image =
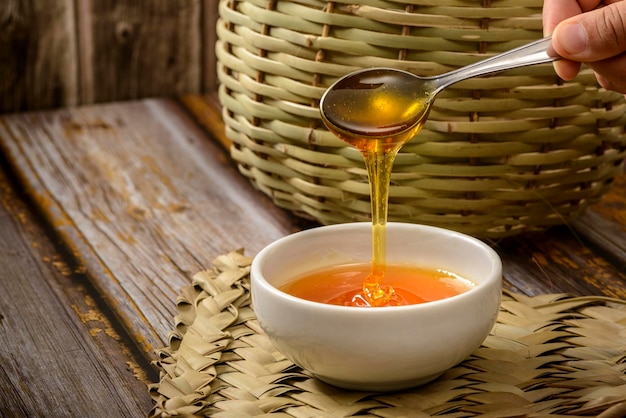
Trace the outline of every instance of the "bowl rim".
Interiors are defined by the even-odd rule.
[[[291,241],[322,233],[327,230],[349,230],[366,228],[371,228],[371,222],[353,222],[319,226],[295,232],[280,238],[267,245],[252,259],[250,274],[250,279],[252,290],[251,294],[254,302],[255,296],[254,287],[263,286],[269,292],[292,303],[297,303],[312,309],[321,309],[328,312],[357,312],[361,315],[380,315],[390,312],[421,311],[452,303],[456,300],[471,298],[478,293],[486,292],[493,285],[501,285],[502,279],[502,263],[501,259],[494,249],[479,239],[457,231],[435,226],[400,222],[389,222],[385,225],[390,229],[404,228],[417,229],[444,234],[468,242],[486,252],[487,257],[491,262],[492,267],[486,279],[479,285],[474,286],[468,291],[442,299],[416,304],[397,306],[373,307],[366,307],[344,306],[312,301],[294,296],[279,289],[268,281],[260,271],[264,258],[278,247],[287,244]]]

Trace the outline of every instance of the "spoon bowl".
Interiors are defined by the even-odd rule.
[[[322,97],[319,105],[322,118],[328,129],[344,141],[352,142],[357,137],[365,140],[385,138],[395,143],[404,143],[420,130],[426,119],[436,96],[446,87],[466,79],[515,68],[554,61],[560,59],[551,46],[551,38],[547,37],[445,74],[432,77],[421,77],[406,71],[389,68],[373,68],[356,71],[341,78],[328,88]]]

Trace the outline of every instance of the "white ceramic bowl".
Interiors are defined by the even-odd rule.
[[[400,390],[429,382],[465,359],[483,342],[495,323],[501,302],[501,260],[489,246],[478,240],[463,234],[439,228],[414,224],[387,223],[387,263],[409,263],[420,266],[445,269],[473,281],[477,285],[464,293],[446,299],[414,305],[375,308],[338,306],[308,301],[286,294],[276,288],[295,277],[317,268],[352,262],[371,262],[371,223],[351,223],[314,228],[284,237],[267,246],[254,258],[251,269],[252,301],[259,323],[278,350],[293,362],[323,381],[347,389],[370,391]]]

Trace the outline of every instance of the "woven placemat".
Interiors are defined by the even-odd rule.
[[[177,301],[176,329],[170,334],[168,346],[158,350],[156,364],[160,370],[160,380],[148,387],[155,403],[150,417],[251,417],[255,416],[290,417],[421,417],[434,416],[457,417],[540,417],[577,416],[626,417],[626,301],[599,297],[573,297],[562,293],[530,297],[505,292],[497,323],[490,335],[475,353],[432,383],[412,390],[389,393],[371,393],[346,391],[321,383],[278,353],[259,327],[250,304],[249,274],[251,259],[238,251],[219,256],[215,261],[213,269],[196,273],[191,286],[184,288]]]

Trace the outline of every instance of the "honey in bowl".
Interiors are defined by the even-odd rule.
[[[369,302],[364,299],[362,292],[363,284],[371,273],[371,264],[367,263],[339,265],[312,271],[288,282],[281,287],[282,291],[305,300],[342,306],[370,306]],[[474,283],[453,273],[437,269],[429,269],[408,265],[386,265],[384,278],[385,284],[393,289],[393,293],[384,306],[398,306],[423,303],[448,298],[465,292],[474,287]]]
[[[390,179],[394,160],[400,148],[420,131],[426,120],[429,109],[430,98],[428,93],[417,91],[412,94],[407,94],[410,84],[410,77],[390,70],[379,69],[355,74],[334,84],[325,94],[320,105],[322,118],[328,129],[340,139],[355,147],[363,155],[369,178],[372,219],[372,241],[373,249],[371,271],[364,279],[361,293],[355,297],[355,301],[365,301],[368,306],[387,306],[395,300],[400,299],[386,277],[386,228]],[[408,121],[406,115],[413,115]]]

